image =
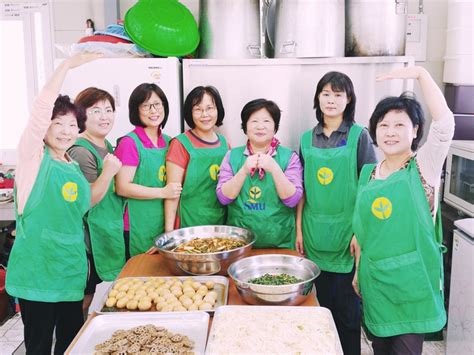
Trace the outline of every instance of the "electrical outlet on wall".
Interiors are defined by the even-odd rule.
[[[428,22],[427,15],[423,14],[407,14],[406,44],[405,55],[414,57],[416,61],[426,61],[427,43],[427,38]]]

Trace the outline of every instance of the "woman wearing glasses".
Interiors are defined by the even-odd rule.
[[[225,112],[219,92],[212,86],[198,86],[191,91],[185,99],[184,108],[184,118],[190,129],[172,140],[166,158],[167,177],[168,181],[183,185],[183,190],[180,198],[165,200],[165,232],[178,228],[200,225],[207,225],[224,224],[226,216],[225,209],[218,201],[215,192],[220,164],[229,148],[225,138],[216,132],[215,128],[222,125]]]
[[[111,281],[115,279],[125,263],[125,247],[123,233],[123,206],[122,199],[115,194],[114,178],[121,166],[120,160],[114,156],[112,146],[106,138],[113,126],[115,119],[115,102],[113,97],[106,91],[93,87],[89,87],[78,94],[75,100],[75,105],[83,109],[86,114],[86,130],[80,134],[74,146],[68,150],[69,155],[79,163],[79,167],[90,184],[92,195],[101,201],[86,214],[85,237],[89,266],[89,275],[84,297],[83,310],[86,315],[96,289],[96,285],[104,280]]]
[[[134,89],[129,100],[129,120],[136,128],[120,140],[114,154],[122,161],[122,167],[116,177],[116,190],[117,194],[126,198],[126,206],[124,217],[125,241],[129,240],[129,249],[131,257],[146,251],[153,245],[153,238],[163,232],[164,226],[163,199],[180,197],[181,191],[181,186],[180,182],[166,184],[165,156],[168,149],[170,138],[162,132],[167,120],[169,112],[169,106],[166,96],[159,86],[149,83],[143,83]]]

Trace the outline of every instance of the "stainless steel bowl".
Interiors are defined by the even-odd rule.
[[[321,272],[318,266],[311,261],[305,258],[291,255],[273,254],[267,255],[259,255],[245,258],[235,262],[229,267],[228,271],[229,275],[233,280],[242,298],[249,304],[295,305],[302,303],[308,296],[311,292],[314,280]],[[303,281],[298,283],[287,285],[260,285],[247,282],[254,278],[262,276],[267,273],[272,274],[279,274],[283,273],[297,277]]]
[[[167,264],[171,271],[176,275],[210,275],[214,274],[227,275],[227,270],[230,264],[239,259],[249,254],[255,241],[255,236],[251,231],[238,227],[218,225],[206,225],[179,229],[168,233],[163,233],[155,239],[155,245],[158,249],[160,254],[164,257]],[[245,246],[228,251],[217,252],[213,253],[195,254],[179,253],[171,251],[182,243],[198,238],[210,238],[212,237],[222,237],[239,238],[246,242]]]

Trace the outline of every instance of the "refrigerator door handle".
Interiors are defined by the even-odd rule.
[[[282,44],[280,51],[281,54],[291,54],[295,52],[296,42],[292,40],[291,41],[287,41]]]
[[[113,87],[113,94],[115,101],[115,105],[119,107],[121,106],[120,85],[114,84]]]

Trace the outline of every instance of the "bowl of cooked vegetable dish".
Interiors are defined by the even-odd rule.
[[[228,269],[228,274],[233,280],[240,294],[244,301],[250,304],[297,305],[303,302],[311,292],[313,287],[313,282],[320,273],[319,267],[313,262],[303,257],[280,254],[270,254],[266,255],[260,255],[243,258],[233,263]]]
[[[195,275],[210,275],[214,274],[227,275],[227,270],[230,264],[248,255],[255,241],[254,233],[246,229],[237,227],[220,225],[207,225],[205,226],[199,226],[183,228],[162,234],[155,239],[155,246],[164,258],[171,271],[176,275],[182,275],[186,274]]]

